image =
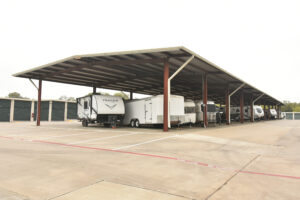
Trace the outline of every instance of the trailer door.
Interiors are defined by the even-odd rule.
[[[84,101],[83,105],[84,107],[84,118],[89,118],[90,116],[90,103],[89,99],[85,98]]]
[[[148,123],[152,123],[152,103],[151,99],[147,100],[145,102],[145,122]]]

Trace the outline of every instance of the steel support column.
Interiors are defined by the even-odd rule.
[[[93,86],[93,94],[96,94],[96,88],[97,87]]]
[[[276,107],[277,115],[277,119],[280,119],[279,106],[279,104],[277,104]]]
[[[37,115],[37,126],[40,126],[41,110],[41,103],[42,87],[42,81],[40,78],[39,82],[38,93],[38,103],[37,108],[38,106]]]
[[[133,92],[130,91],[130,100],[134,99],[133,98]]]
[[[264,112],[264,120],[268,119],[267,118],[266,107],[265,103],[263,106]]]
[[[171,92],[171,82],[174,77],[181,71],[194,59],[194,55],[192,55],[189,59],[178,68],[168,79],[168,102],[170,102]],[[170,110],[169,108],[168,115],[168,127],[171,128],[171,124],[169,123],[171,123],[170,116]]]
[[[164,64],[164,102],[163,119],[163,131],[168,131],[168,122],[169,124],[168,115],[169,106],[168,97],[168,87],[169,71],[169,64],[168,59],[165,59]]]
[[[261,94],[261,95],[257,97],[257,98],[253,100],[251,98],[251,120],[250,118],[251,122],[254,122],[254,110],[253,109],[255,102],[259,100],[260,98],[264,96],[264,94]]]
[[[240,123],[244,123],[244,95],[243,91],[241,91],[240,98]]]
[[[250,112],[251,115],[250,122],[254,122],[254,107],[253,109],[254,105],[254,102],[251,98],[250,106],[250,110],[251,114]]]
[[[226,108],[225,110],[226,114],[226,124],[229,125],[230,123],[229,119],[230,120],[229,114],[230,116],[229,109],[230,105],[229,104],[229,97],[230,99],[229,94],[229,87],[227,87],[225,95],[225,102],[226,106],[225,104]]]
[[[205,128],[208,127],[207,111],[207,99],[208,101],[207,92],[208,94],[207,89],[207,76],[206,72],[203,76],[203,97],[204,111],[203,113],[204,117],[203,115],[204,122],[204,126]]]
[[[247,84],[243,83],[231,93],[229,94],[228,103],[229,101],[228,106],[228,118],[229,118],[228,122],[230,125],[231,121],[230,111],[231,101],[230,103],[231,99],[231,96],[234,94],[244,86]]]

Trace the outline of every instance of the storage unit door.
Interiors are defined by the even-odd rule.
[[[52,105],[52,121],[64,121],[65,106],[65,102],[54,102],[53,100]]]
[[[14,121],[30,121],[31,109],[31,101],[20,101],[16,100],[14,104]]]
[[[0,98],[0,122],[9,122],[10,120],[10,111],[11,101],[9,100],[1,100]]]
[[[67,109],[67,119],[77,119],[77,103],[68,103],[67,106],[68,104]]]
[[[49,101],[42,101],[41,104],[41,121],[48,121],[49,109]],[[37,113],[37,102],[35,102],[34,114],[35,118],[34,118],[36,121]]]
[[[296,120],[300,120],[300,113],[294,113],[294,119]]]

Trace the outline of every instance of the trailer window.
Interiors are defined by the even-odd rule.
[[[208,107],[207,112],[216,112],[216,106],[213,104],[208,104]]]
[[[260,108],[256,108],[256,110],[258,113],[262,113],[262,109]]]
[[[216,112],[216,108],[215,104],[207,104],[207,112]],[[204,106],[202,103],[201,108],[201,109],[204,113]]]
[[[84,109],[88,109],[88,101],[84,101]]]
[[[195,107],[185,107],[185,112],[186,114],[191,113],[195,113]]]

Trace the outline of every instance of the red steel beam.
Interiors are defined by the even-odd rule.
[[[254,116],[253,110],[254,112],[253,107],[253,100],[251,100],[250,105],[251,118],[250,121],[253,122],[254,122],[254,117],[253,114]]]
[[[227,87],[225,95],[225,100],[226,108],[225,113],[226,111],[226,124],[229,125],[230,124],[229,119],[229,87]]]
[[[163,112],[164,110],[163,119],[163,131],[167,132],[168,130],[168,107],[169,109],[168,101],[168,87],[169,71],[169,64],[168,59],[165,59],[164,62],[164,108]]]
[[[240,123],[244,123],[244,95],[243,91],[241,91],[240,98]]]
[[[41,100],[42,86],[42,81],[40,78],[39,82],[38,93],[38,104],[37,119],[37,126],[40,126],[41,110]]]
[[[268,119],[267,118],[266,107],[265,103],[263,106],[264,112],[264,120]]]
[[[130,95],[130,100],[134,99],[133,98],[133,92],[131,90]]]
[[[207,127],[208,127],[207,112],[207,92],[208,94],[207,89],[207,74],[204,74],[203,79],[203,96],[204,112],[204,126]]]

